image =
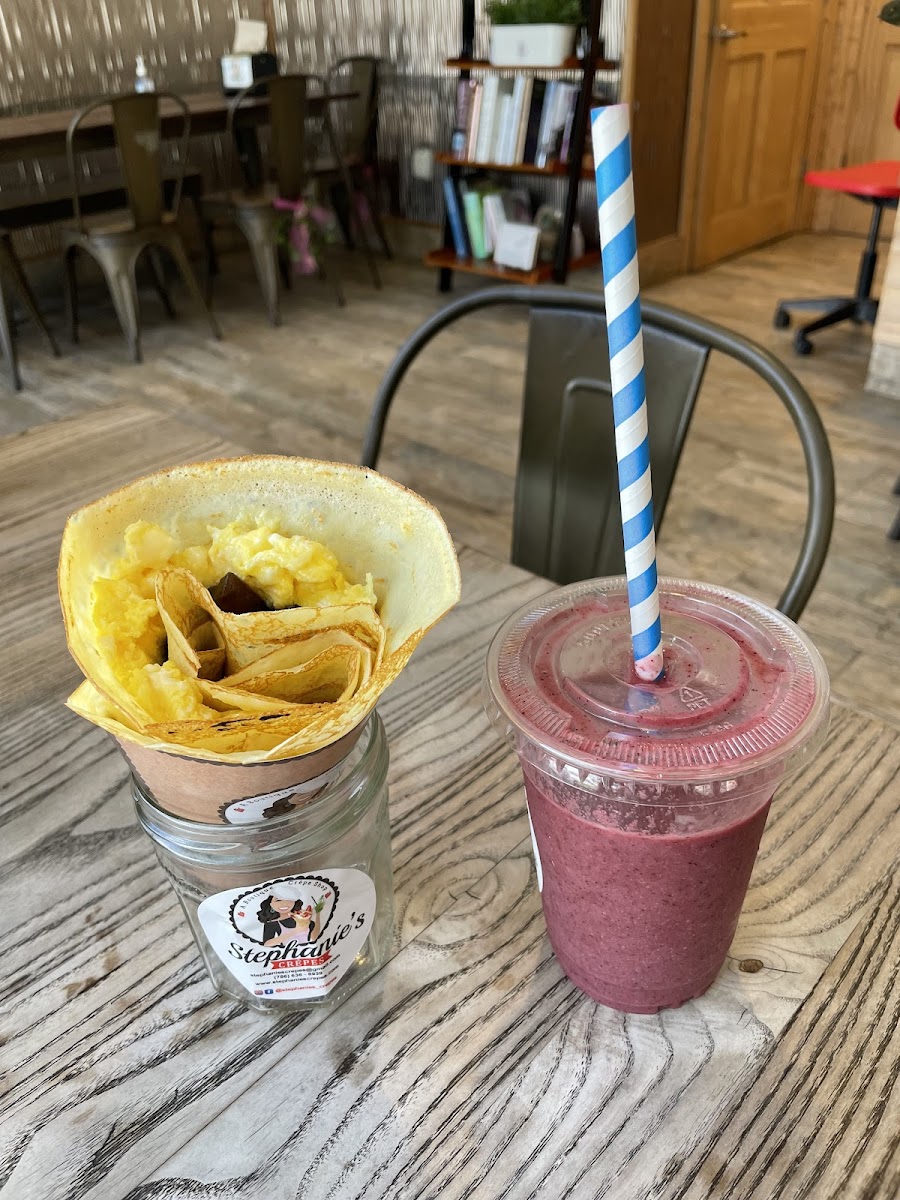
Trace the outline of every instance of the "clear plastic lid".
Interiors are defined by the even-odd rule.
[[[819,653],[792,621],[761,603],[722,588],[669,578],[660,581],[665,676],[658,683],[642,683],[634,673],[626,585],[623,577],[584,581],[555,591],[512,614],[496,634],[488,654],[486,686],[489,713],[500,730],[519,744],[526,738],[531,760],[581,785],[585,772],[631,780],[707,783],[738,778],[780,763],[787,773],[820,744],[827,728],[829,687],[827,671]]]

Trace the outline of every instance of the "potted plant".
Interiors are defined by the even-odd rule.
[[[560,66],[572,54],[577,28],[583,19],[581,0],[487,0],[485,8],[492,25],[490,59],[494,66]]]

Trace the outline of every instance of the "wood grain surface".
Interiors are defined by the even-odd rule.
[[[707,997],[656,1017],[623,1016],[589,1001],[568,983],[548,950],[535,881],[518,767],[481,712],[480,681],[486,644],[504,615],[548,585],[474,550],[462,551],[464,600],[424,643],[381,707],[391,744],[391,814],[398,916],[393,960],[329,1016],[262,1017],[214,997],[172,892],[131,812],[125,764],[106,736],[60,706],[76,675],[66,659],[53,593],[58,538],[68,510],[162,463],[236,451],[180,421],[133,407],[52,424],[1,444],[0,653],[16,666],[3,705],[6,751],[0,767],[0,886],[2,986],[0,993],[0,1195],[5,1200],[133,1200],[430,1197],[608,1197],[617,1200],[801,1197],[894,1200],[898,1175],[898,926],[896,781],[900,758],[895,732],[848,707],[836,706],[828,746],[776,799],[728,966]]]

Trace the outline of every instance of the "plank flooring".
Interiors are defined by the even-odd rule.
[[[85,304],[81,344],[54,361],[27,325],[22,328],[21,358],[26,390],[17,396],[0,390],[0,433],[11,433],[69,415],[137,402],[247,447],[356,461],[372,396],[398,345],[440,302],[432,274],[411,263],[384,263],[385,288],[377,293],[352,255],[343,258],[349,304],[338,310],[327,284],[301,279],[285,302],[285,325],[268,327],[248,261],[237,255],[225,258],[216,298],[226,340],[212,342],[182,296],[179,321],[167,323],[153,294],[146,295],[145,364],[132,366],[103,294]],[[813,395],[830,436],[837,470],[837,518],[829,561],[802,623],[827,657],[836,695],[900,727],[900,683],[882,664],[900,645],[900,547],[884,538],[897,504],[890,491],[900,470],[900,401],[864,393],[870,331],[849,325],[820,335],[814,356],[800,360],[790,352],[790,334],[770,327],[774,304],[781,296],[840,293],[853,283],[860,241],[849,237],[804,234],[648,291],[648,295],[731,326],[783,356]],[[788,419],[772,395],[741,367],[714,360],[696,411],[660,540],[660,565],[668,573],[711,578],[774,602],[788,574],[806,509],[802,457]],[[389,426],[381,468],[435,500],[460,539],[499,557],[508,555],[518,432],[524,333],[521,317],[496,312],[447,332],[424,354],[399,395]],[[600,279],[582,272],[573,285],[597,288]],[[475,285],[460,279],[459,291]]]

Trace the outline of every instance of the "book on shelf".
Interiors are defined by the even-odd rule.
[[[539,131],[545,95],[548,85],[546,80],[534,79],[531,100],[526,125],[521,161],[528,164],[534,164],[538,141]]]
[[[546,147],[548,143],[548,131],[552,114],[556,103],[556,97],[561,85],[560,81],[554,80],[548,82],[545,92],[539,122],[538,134],[533,161],[536,166],[542,167],[546,165]]]
[[[448,174],[443,181],[444,200],[447,218],[455,251],[458,257],[469,257],[470,250],[460,198],[455,181]]]
[[[472,124],[476,116],[475,110],[479,95],[480,84],[474,80],[459,80],[457,87],[456,102],[454,116],[454,127],[451,140],[451,155],[462,162],[467,158]]]
[[[456,101],[454,119],[454,130],[466,132],[468,130],[472,99],[475,91],[476,81],[469,79],[460,79],[457,84]]]
[[[498,113],[489,155],[486,161],[500,163],[504,161],[500,156],[504,148],[513,100],[514,79],[500,79],[500,86],[498,96]]]
[[[511,102],[507,111],[498,144],[496,162],[506,165],[512,165],[517,161],[516,157],[519,137],[519,128],[527,98],[530,96],[530,91],[533,80],[529,75],[516,75],[514,82]]]
[[[542,114],[538,148],[535,157],[535,164],[543,168],[561,160],[561,148],[567,120],[570,111],[574,111],[578,99],[579,89],[577,84],[559,82],[553,87],[548,89],[544,103],[544,110]]]
[[[574,129],[574,125],[577,108],[577,101],[578,99],[577,94],[570,101],[567,111],[566,119],[562,136],[561,141],[559,158],[561,163],[568,163],[571,146],[571,141]]]
[[[524,76],[521,100],[517,110],[517,117],[515,141],[511,162],[515,164],[524,163],[524,151],[530,115],[531,102],[533,94],[534,77],[530,76]]]
[[[498,243],[503,227],[507,220],[502,193],[498,191],[492,191],[483,196],[483,211],[486,241],[490,243],[491,251],[495,248]]]
[[[499,103],[498,105],[500,77],[496,75],[489,75],[484,81],[482,99],[473,161],[482,162],[489,162],[491,151],[495,137]]]
[[[470,161],[474,159],[477,136],[483,99],[483,82],[477,82],[475,88],[470,109],[467,143],[465,158]]]
[[[484,260],[488,258],[490,253],[486,243],[483,208],[483,198],[480,191],[466,188],[463,192],[463,208],[473,259]]]

